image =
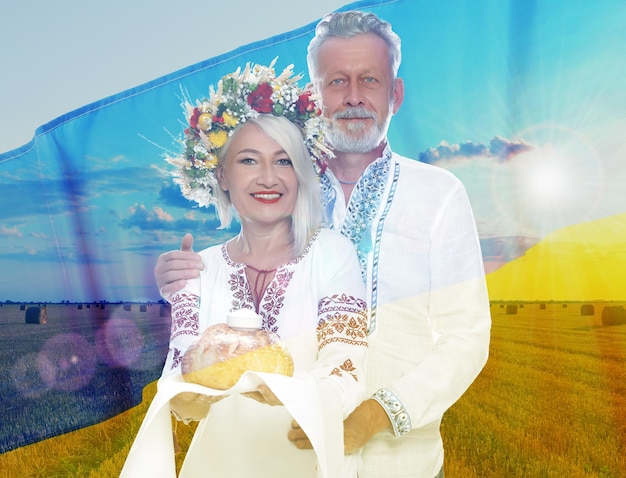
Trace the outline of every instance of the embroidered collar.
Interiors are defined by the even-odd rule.
[[[345,206],[341,185],[329,170],[321,178],[322,199],[331,228],[338,230],[354,244],[359,262],[363,281],[368,289],[368,300],[370,308],[370,316],[369,333],[376,329],[377,312],[378,267],[383,226],[394,197],[396,185],[399,177],[399,164],[393,160],[391,148],[387,145],[381,157],[370,164],[365,170],[353,190],[347,206]]]
[[[280,265],[275,268],[276,270],[297,264],[299,262],[306,256],[319,235],[322,228],[317,228],[311,236],[307,245],[305,249],[302,254],[295,258],[285,263]],[[230,256],[227,249],[227,241],[221,245],[221,250],[222,256],[226,262],[230,267],[237,268],[245,268],[247,264],[238,262],[233,260]]]
[[[392,152],[388,144],[383,151],[382,155],[367,167],[355,185],[347,206],[344,206],[343,197],[338,191],[342,191],[338,181],[331,171],[327,170],[325,174],[321,176],[321,183],[322,199],[329,223],[329,227],[338,230],[352,241],[356,248],[364,281],[366,277],[367,255],[372,249],[373,222],[380,208],[381,202],[384,198],[391,165]]]

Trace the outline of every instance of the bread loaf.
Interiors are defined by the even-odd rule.
[[[272,334],[262,329],[244,329],[232,328],[225,324],[217,324],[206,329],[195,343],[184,354],[181,365],[183,376],[186,381],[225,391],[235,385],[243,373],[250,371],[273,373],[281,374],[289,376],[293,376],[293,361],[291,356],[284,346],[272,338]]]

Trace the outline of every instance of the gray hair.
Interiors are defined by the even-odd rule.
[[[227,159],[228,153],[232,140],[243,126],[249,123],[255,124],[282,147],[291,161],[298,183],[298,190],[291,223],[294,255],[298,256],[304,252],[313,234],[321,226],[323,215],[323,209],[320,197],[319,179],[315,171],[312,160],[304,143],[302,134],[299,127],[284,117],[278,117],[271,114],[260,114],[259,116],[239,125],[221,149],[218,156],[218,168],[222,167]],[[230,225],[232,218],[238,214],[232,205],[229,193],[217,186],[215,193],[217,213],[221,223],[220,228],[226,228]]]
[[[315,83],[317,73],[319,50],[326,40],[333,37],[350,38],[362,34],[374,34],[384,40],[388,47],[390,66],[393,78],[396,79],[401,61],[401,41],[399,37],[392,29],[390,24],[372,13],[368,13],[352,10],[354,11],[339,12],[328,14],[317,24],[315,37],[309,42],[307,58],[310,80]]]

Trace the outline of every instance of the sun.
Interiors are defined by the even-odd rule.
[[[564,209],[575,199],[575,191],[581,187],[578,183],[581,178],[576,177],[577,172],[571,169],[571,165],[554,151],[548,148],[527,156],[523,164],[518,166],[516,175],[522,202],[532,209],[557,212]]]
[[[540,238],[554,230],[594,218],[604,190],[604,171],[598,154],[585,137],[573,130],[555,125],[541,125],[523,132],[522,137],[535,147],[531,150],[520,154],[502,165],[492,180],[492,194],[501,218],[509,222],[521,234]]]

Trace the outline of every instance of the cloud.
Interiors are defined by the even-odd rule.
[[[509,140],[499,136],[495,136],[488,145],[469,141],[459,144],[450,144],[443,141],[435,148],[431,148],[419,154],[419,160],[426,163],[433,164],[439,161],[463,158],[467,159],[475,157],[492,157],[501,161],[506,161],[521,153],[535,149],[535,146],[522,140]]]
[[[174,216],[158,206],[149,209],[143,204],[135,204],[129,209],[130,215],[127,217],[120,217],[120,226],[126,229],[137,229],[141,231],[172,231],[180,233],[189,232],[203,232],[207,230],[213,230],[217,228],[218,224],[214,214],[205,219],[196,219],[195,214],[188,212],[182,217],[175,219]]]
[[[14,226],[10,228],[3,224],[0,227],[0,236],[13,237],[23,237],[23,235],[21,231],[16,227],[18,226]]]

